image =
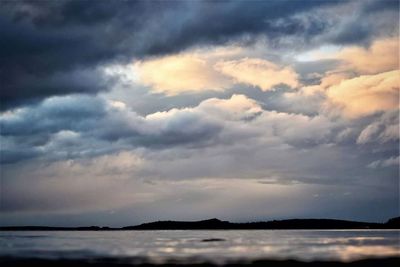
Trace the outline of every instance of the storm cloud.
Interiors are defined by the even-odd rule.
[[[1,225],[13,224],[84,225],[101,223],[118,226],[160,219],[201,219],[212,217],[241,221],[298,217],[323,217],[360,220],[384,221],[399,214],[399,82],[398,1],[118,1],[112,4],[105,1],[2,1],[0,12],[0,99]]]
[[[178,52],[188,47],[209,44],[220,44],[237,41],[245,42],[257,36],[266,36],[272,43],[288,36],[292,36],[306,40],[322,33],[328,25],[321,20],[304,21],[293,16],[307,12],[311,9],[338,4],[343,1],[308,1],[304,2],[282,1],[259,1],[249,4],[244,1],[211,2],[155,1],[119,1],[111,6],[107,2],[100,1],[93,3],[86,1],[59,1],[49,2],[23,1],[13,2],[2,2],[0,21],[1,46],[0,55],[2,59],[0,77],[2,81],[1,106],[3,110],[28,101],[36,101],[47,96],[74,93],[95,93],[110,88],[98,70],[99,66],[113,62],[129,61],[135,58]]]

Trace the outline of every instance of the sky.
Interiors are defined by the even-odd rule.
[[[214,218],[239,222],[294,218],[328,218],[380,222],[399,215],[399,2],[382,0],[328,1],[275,0],[267,1],[114,1],[1,1],[0,6],[0,146],[1,152],[0,225],[99,226],[123,226],[158,220],[196,220]]]

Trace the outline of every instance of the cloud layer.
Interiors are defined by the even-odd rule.
[[[65,1],[44,2],[24,1],[3,3],[0,13],[0,76],[2,87],[0,93],[1,224],[96,224],[123,225],[161,219],[201,219],[212,217],[241,221],[296,217],[320,217],[380,221],[399,215],[399,189],[399,88],[398,1],[367,1],[226,1],[222,2],[172,1],[120,1],[111,6],[107,2]]]

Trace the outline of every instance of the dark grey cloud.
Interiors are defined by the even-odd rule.
[[[34,149],[28,148],[24,148],[26,149],[11,149],[13,150],[1,149],[0,152],[0,163],[5,164],[15,163],[18,162],[34,158],[40,155],[40,153]]]
[[[33,101],[49,96],[81,92],[94,93],[108,88],[96,70],[100,66],[111,62],[132,60],[132,58],[176,52],[191,46],[206,44],[219,44],[256,35],[264,35],[273,41],[283,37],[300,35],[304,40],[319,34],[328,26],[322,21],[305,21],[291,16],[314,8],[337,3],[343,1],[224,1],[218,2],[198,1],[121,1],[111,4],[106,1],[7,1],[2,3],[0,22],[0,55],[2,59],[0,69],[0,78],[2,82],[1,99],[1,110],[29,101]],[[76,72],[87,71],[87,77],[81,79]]]
[[[355,5],[351,14],[351,16],[344,16],[342,20],[336,21],[336,31],[333,30],[328,41],[340,45],[355,44],[367,46],[375,39],[383,36],[394,35],[398,35],[399,33],[398,23],[399,17],[399,2],[394,0],[372,0],[370,1],[353,1]]]
[[[2,117],[0,125],[2,136],[30,136],[50,134],[63,130],[82,131],[93,128],[92,122],[105,116],[104,103],[97,98],[87,97],[71,96],[63,98],[50,98],[38,105],[27,107],[19,110],[11,115]]]
[[[80,95],[56,97],[49,98],[36,105],[21,108],[3,115],[0,119],[0,124],[2,143],[0,159],[2,163],[13,163],[35,157],[43,156],[51,160],[58,160],[62,158],[91,157],[124,149],[130,149],[138,147],[145,147],[151,149],[161,149],[179,146],[195,147],[209,145],[223,128],[222,122],[209,118],[198,112],[186,112],[184,109],[162,113],[153,113],[151,118],[141,116],[128,109],[122,109],[112,106],[112,103],[100,98]]]
[[[327,36],[316,40],[341,44],[369,42],[374,35],[392,33],[398,5],[397,1],[353,1],[359,11],[354,16],[330,17],[329,11],[322,16],[316,16],[312,10],[316,9],[320,11],[333,6],[345,6],[349,1],[214,1],[121,1],[111,4],[106,1],[68,1],[3,1],[0,15],[0,55],[2,59],[0,67],[0,76],[2,87],[0,97],[2,110],[28,102],[39,100],[47,96],[74,93],[94,93],[105,90],[110,87],[98,69],[102,65],[112,62],[128,61],[140,57],[178,52],[192,46],[250,41],[256,36],[266,36],[271,46],[279,47],[288,42],[288,38],[294,38],[289,45],[291,49],[312,42],[314,37]],[[81,77],[77,73],[86,72],[86,77]],[[386,24],[388,29],[382,31]],[[384,18],[380,15],[384,11]]]

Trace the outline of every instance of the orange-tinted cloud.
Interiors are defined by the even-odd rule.
[[[239,60],[225,61],[221,61],[216,64],[215,68],[222,73],[233,78],[238,83],[242,83],[260,87],[264,91],[271,90],[275,86],[281,84],[285,84],[291,87],[296,87],[299,85],[297,73],[290,67],[280,67],[273,63],[266,60],[255,58],[244,58]]]
[[[363,75],[355,78],[344,80],[338,84],[332,86],[327,89],[326,93],[329,103],[330,108],[339,109],[345,117],[353,118],[370,115],[376,112],[392,110],[399,108],[399,95],[400,71],[396,70],[373,75]]]
[[[368,49],[360,47],[352,47],[346,48],[339,52],[336,57],[344,62],[342,68],[347,70],[354,71],[361,74],[374,74],[378,73],[385,72],[399,68],[399,40],[397,36],[392,38],[383,39],[375,41]]]
[[[341,62],[337,67],[325,73],[319,84],[301,87],[298,91],[285,93],[284,96],[289,100],[293,102],[308,98],[312,101],[318,95],[322,95],[326,100],[322,105],[323,110],[336,115],[340,115],[347,118],[356,118],[373,114],[379,112],[399,109],[399,88],[400,84],[399,61],[399,42],[397,37],[391,37],[374,41],[371,46],[367,48],[356,46],[346,47],[338,52],[331,52],[324,54],[318,50],[312,56],[317,59],[335,59]]]
[[[134,70],[138,77],[139,82],[145,85],[150,86],[153,91],[164,93],[168,95],[174,95],[187,92],[198,92],[206,90],[220,91],[231,87],[235,84],[245,84],[259,87],[264,91],[271,90],[275,86],[281,84],[285,84],[292,87],[298,86],[298,74],[290,67],[281,67],[269,61],[257,58],[246,58],[236,59],[241,56],[241,49],[224,48],[207,51],[196,51],[147,60],[138,62],[134,64]]]
[[[205,59],[193,54],[181,54],[179,55],[175,55],[143,61],[135,63],[135,69],[141,83],[151,87],[153,91],[160,92],[170,95],[174,95],[185,92],[195,92],[205,90],[221,90],[229,86],[229,80],[222,75],[215,71]]]

